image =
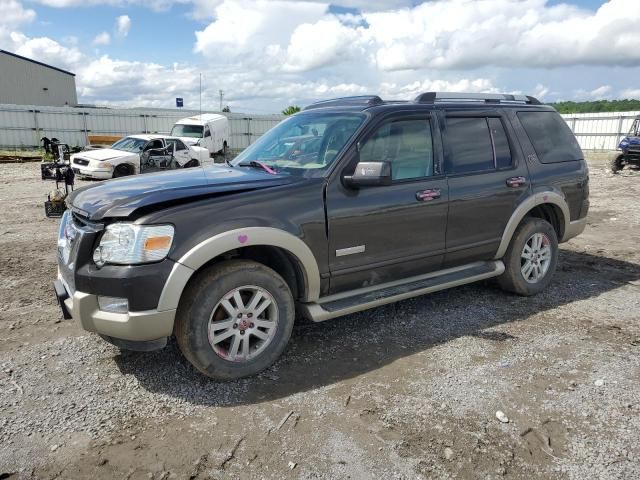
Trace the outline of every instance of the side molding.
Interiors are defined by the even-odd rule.
[[[567,240],[567,226],[569,225],[570,215],[569,208],[563,196],[555,192],[549,191],[539,192],[529,197],[518,206],[512,215],[503,233],[500,245],[494,259],[499,259],[504,256],[514,233],[517,227],[528,212],[537,206],[543,204],[552,204],[560,208],[562,216],[561,220],[564,226],[565,232],[562,238],[558,240],[561,242]]]
[[[305,295],[302,301],[311,302],[316,301],[320,294],[320,275],[315,257],[307,245],[297,237],[285,231],[270,227],[249,227],[227,231],[216,235],[202,242],[194,247],[178,260],[169,276],[161,294],[158,307],[159,311],[177,308],[182,292],[193,273],[213,258],[235,249],[250,246],[272,246],[281,248],[291,253],[300,264],[304,276],[305,286]]]

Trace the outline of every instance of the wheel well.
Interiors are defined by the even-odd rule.
[[[117,165],[116,165],[114,169],[114,172],[116,169],[125,170],[128,172],[132,173],[134,172],[134,168],[131,164],[127,163],[121,163]]]
[[[304,276],[301,265],[293,255],[286,250],[278,247],[266,245],[259,245],[239,248],[225,253],[211,260],[201,267],[198,272],[223,261],[233,259],[242,259],[251,260],[264,265],[276,271],[285,281],[291,290],[294,300],[301,299],[305,291],[305,283]]]
[[[549,203],[538,205],[528,212],[527,216],[543,219],[552,225],[557,235],[559,241],[561,240],[564,234],[564,221],[562,212],[559,207]]]

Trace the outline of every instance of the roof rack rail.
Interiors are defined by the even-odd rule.
[[[320,101],[316,102],[305,107],[303,110],[307,110],[316,108],[336,106],[360,106],[367,107],[382,104],[383,100],[379,96],[373,95],[365,95],[361,96],[356,96],[344,97]]]
[[[521,103],[535,105],[541,105],[540,101],[534,97],[525,95],[515,94],[476,93],[444,92],[427,92],[416,96],[415,103],[434,103],[440,101],[448,101],[452,100],[465,101],[472,101],[490,103]]]

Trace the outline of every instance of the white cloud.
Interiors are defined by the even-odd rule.
[[[626,99],[640,99],[640,89],[626,89],[621,92],[621,93],[620,97]]]
[[[48,37],[38,37],[30,38],[21,33],[13,32],[10,37],[13,45],[13,51],[20,55],[73,71],[83,59],[83,54],[75,47],[67,47]]]
[[[102,32],[96,36],[93,41],[94,46],[95,45],[109,45],[111,41],[111,37],[109,33],[107,32]]]
[[[196,32],[195,51],[207,57],[215,58],[219,60],[223,57],[230,61],[242,56],[245,62],[249,60],[253,61],[273,45],[281,46],[287,44],[292,34],[298,25],[318,21],[325,13],[329,4],[306,2],[290,2],[278,0],[226,0],[215,8],[216,20],[211,23],[202,31]]]
[[[20,2],[13,0],[0,0],[0,11],[3,13],[0,16],[0,46],[4,43],[9,41],[10,34],[17,28],[33,21],[36,16],[36,12],[31,9],[25,9]]]
[[[452,0],[447,2],[430,2],[405,10],[364,14],[369,27],[365,32],[376,45],[375,58],[380,69],[389,70],[427,68],[448,69],[467,69],[490,65],[513,68],[517,66],[550,68],[560,66],[587,64],[593,65],[640,64],[640,50],[631,46],[640,44],[640,32],[634,19],[640,18],[640,3],[636,0],[611,0],[594,12],[567,5],[548,6],[546,0],[489,0],[482,2],[466,0]]]
[[[116,34],[121,38],[127,37],[131,27],[131,18],[127,15],[122,15],[117,17],[116,22]]]
[[[599,99],[608,98],[612,92],[612,87],[609,85],[603,85],[589,92],[590,96],[595,99]]]

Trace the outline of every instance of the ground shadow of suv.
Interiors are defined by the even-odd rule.
[[[54,285],[64,315],[123,349],[147,350],[161,348],[173,333],[184,356],[199,370],[212,378],[229,379],[255,374],[272,364],[285,349],[297,314],[317,322],[420,295],[494,277],[505,290],[526,296],[538,293],[549,284],[558,260],[558,244],[580,234],[585,227],[588,208],[588,170],[575,137],[556,111],[528,96],[497,94],[457,94],[429,92],[409,102],[386,102],[375,96],[352,97],[316,103],[279,124],[228,164],[124,179],[78,189],[68,200],[69,210],[62,219],[59,236],[59,276]],[[304,137],[305,151],[295,155],[280,145]]]

